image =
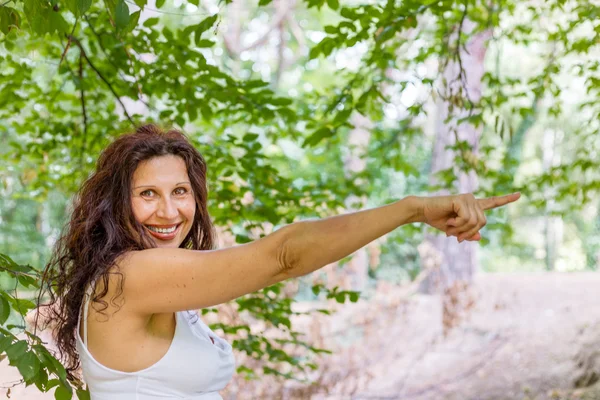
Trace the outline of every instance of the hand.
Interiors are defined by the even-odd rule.
[[[477,241],[481,239],[479,231],[486,223],[484,211],[495,208],[500,207],[513,202],[520,198],[520,193],[516,192],[508,195],[480,199],[476,199],[471,193],[465,194],[447,196],[427,197],[421,197],[421,221],[426,223],[435,228],[446,233],[447,236],[456,236],[459,243],[464,240]]]

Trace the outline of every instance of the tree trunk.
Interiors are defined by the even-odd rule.
[[[478,268],[477,251],[478,243],[465,241],[459,244],[455,238],[448,238],[444,235],[427,234],[425,239],[430,245],[420,246],[422,259],[437,259],[437,265],[429,268],[429,275],[421,282],[420,291],[426,293],[434,293],[441,291],[451,298],[444,306],[444,325],[450,328],[472,301],[468,295],[466,299],[456,298],[470,285]],[[456,124],[457,119],[468,116],[468,110],[454,110],[452,120],[445,122],[451,111],[451,106],[448,100],[439,100],[437,105],[438,115],[436,126],[435,146],[433,152],[430,182],[435,185],[439,183],[435,176],[438,171],[452,168],[456,152],[445,147],[456,144],[456,135],[459,140],[469,142],[474,156],[478,154],[479,140],[482,130],[468,123]],[[461,83],[459,63],[450,61],[443,72],[447,85],[442,91],[444,99],[456,94],[463,84],[463,97],[468,96],[471,101],[476,104],[481,96],[482,77],[484,72],[484,60],[487,48],[487,41],[491,35],[491,30],[476,33],[466,44],[466,49],[460,48],[462,65],[466,79],[465,84]],[[459,193],[474,192],[478,186],[478,179],[474,171],[462,172],[457,173],[456,187]],[[466,19],[463,26],[463,32],[472,31],[476,24]],[[447,195],[449,190],[441,190],[433,195]]]
[[[562,241],[562,226],[563,222],[561,218],[556,216],[551,216],[551,211],[554,207],[555,203],[551,189],[547,189],[545,195],[547,202],[544,215],[545,237],[545,255],[546,270],[551,271],[556,270],[556,265],[558,250]],[[560,156],[556,151],[558,142],[557,133],[551,129],[546,129],[543,134],[542,147],[542,164],[544,171],[547,171],[556,165],[560,165]]]

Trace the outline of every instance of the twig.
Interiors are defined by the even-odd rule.
[[[95,71],[98,76],[107,86],[113,95],[119,103],[123,109],[124,114],[132,125],[136,128],[136,125],[131,117],[128,112],[124,104],[116,92],[111,84],[94,65],[88,57],[81,43],[77,38],[73,37],[73,40],[79,48],[82,56],[83,56],[90,67]]]
[[[468,4],[466,1],[464,4],[464,8],[459,25],[457,38],[456,49],[456,57],[459,67],[459,76],[462,87],[465,93],[466,98],[469,104],[468,112],[469,117],[471,117],[473,112],[474,107],[474,103],[469,95],[467,78],[466,73],[463,66],[461,54],[461,37],[464,23],[466,19],[468,12]],[[465,46],[464,51],[469,54]]]
[[[88,15],[84,16],[89,26],[93,33],[96,37],[100,48],[107,60],[115,69],[119,74],[120,77],[125,81],[126,79],[117,65],[115,65],[105,48],[102,42],[101,35],[97,32],[87,16]],[[135,71],[130,55],[122,41],[119,39],[123,45],[123,47],[130,61],[130,66],[133,72],[133,76],[138,89],[138,98],[144,105],[150,109],[155,110],[155,108],[148,103],[143,99],[143,94],[140,83]]]
[[[84,129],[82,140],[82,147],[80,155],[80,165],[83,165],[83,160],[86,147],[86,141],[88,130],[88,121],[85,102],[85,95],[83,85],[83,59],[80,53],[79,62],[79,68],[80,94],[82,110],[83,117]]]
[[[58,65],[59,68],[68,51],[70,47],[71,43],[71,37],[73,37],[78,21],[78,17],[75,21],[73,28],[70,35],[68,37],[68,41],[62,54]]]
[[[18,289],[19,281],[17,278],[15,281],[15,288],[13,289],[15,294],[14,297],[17,301],[19,300],[18,295]],[[21,317],[23,323],[23,327],[27,326],[26,325],[26,322],[20,306],[18,310]],[[18,301],[17,304],[19,304]]]
[[[39,275],[34,273],[35,274],[25,273],[27,272],[16,271],[9,269],[5,267],[0,266],[0,271],[5,271],[9,273],[10,274],[21,276],[25,276],[37,279],[39,278]]]

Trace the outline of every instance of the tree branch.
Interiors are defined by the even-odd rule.
[[[83,159],[86,148],[86,144],[88,129],[88,121],[85,102],[85,95],[83,85],[84,80],[83,79],[83,59],[80,53],[79,62],[79,71],[80,91],[80,95],[82,110],[84,128],[82,140],[82,146],[80,156],[80,165],[84,164],[83,163]]]
[[[114,89],[112,85],[94,65],[88,57],[80,41],[76,38],[72,36],[72,39],[80,49],[81,54],[85,59],[88,64],[96,73],[100,79],[104,82],[123,109],[124,114],[132,125],[136,128],[136,125],[131,117],[128,112],[124,104]]]
[[[68,37],[68,41],[62,54],[58,65],[59,68],[68,51],[70,47],[71,43],[71,37],[73,37],[78,21],[78,19],[76,19],[70,35]]]
[[[281,19],[278,25],[279,37],[279,42],[277,50],[277,67],[273,84],[275,90],[279,85],[282,74],[285,67],[285,58],[284,53],[286,44],[285,39],[285,29],[284,21],[288,18],[283,18],[285,19]]]
[[[84,17],[89,26],[93,33],[96,37],[100,48],[107,60],[115,69],[119,75],[124,81],[126,80],[118,66],[114,64],[114,63],[103,45],[101,37],[95,29],[86,14]],[[143,99],[143,94],[139,80],[135,72],[132,59],[123,42],[119,39],[123,45],[123,47],[128,57],[130,62],[130,66],[133,72],[133,77],[137,86],[138,92],[138,98],[144,105],[150,109],[155,110],[155,108],[148,103]]]
[[[273,19],[266,32],[258,39],[251,44],[243,48],[239,48],[241,47],[231,39],[228,35],[224,35],[224,42],[228,50],[233,54],[238,55],[245,51],[251,50],[265,43],[268,39],[271,33],[278,28],[287,17],[288,13],[292,10],[294,6],[294,2],[291,1],[283,7],[279,6]],[[278,0],[279,2],[283,2],[283,0]]]

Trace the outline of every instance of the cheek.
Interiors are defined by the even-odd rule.
[[[140,199],[132,199],[132,209],[135,219],[139,222],[143,222],[153,214],[154,210],[154,206],[150,203]]]
[[[186,217],[190,222],[194,220],[195,215],[196,205],[195,201],[192,198],[190,201],[186,201],[186,202],[183,209]]]

